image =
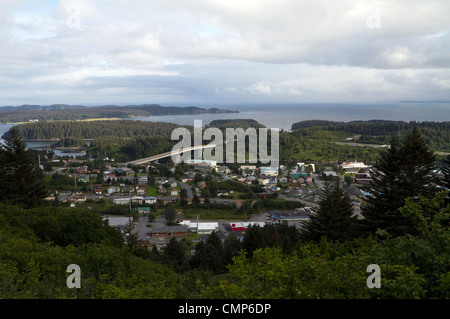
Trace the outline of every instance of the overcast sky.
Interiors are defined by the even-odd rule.
[[[74,0],[68,1],[0,0],[0,105],[43,104],[132,104],[136,103],[187,104],[346,102],[378,103],[405,100],[450,100],[450,0],[429,0],[330,1],[270,0]]]

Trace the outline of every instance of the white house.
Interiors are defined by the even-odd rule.
[[[144,200],[145,204],[155,204],[157,201],[157,197],[144,197]]]

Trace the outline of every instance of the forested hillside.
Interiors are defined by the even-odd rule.
[[[334,132],[341,132],[356,135],[360,135],[357,140],[363,143],[384,144],[388,144],[390,137],[394,134],[401,136],[406,136],[404,135],[416,125],[420,130],[426,143],[435,151],[450,151],[450,121],[438,122],[414,122],[377,120],[363,121],[338,122],[319,120],[297,122],[292,125],[292,130],[298,130],[309,129]]]
[[[33,140],[40,139],[61,139],[65,137],[76,137],[86,139],[92,139],[106,136],[110,137],[133,138],[140,136],[156,136],[170,137],[173,130],[180,126],[171,123],[123,120],[118,120],[116,121],[92,121],[90,122],[76,121],[41,122],[21,124],[16,126],[21,136],[25,139]]]
[[[112,105],[93,107],[57,104],[48,106],[32,105],[24,105],[17,107],[6,107],[0,108],[0,123],[7,123],[28,122],[29,120],[52,121],[83,120],[101,118],[127,118],[143,116],[180,115],[186,115],[210,113],[223,113],[238,112],[214,108],[206,109],[193,106],[186,107],[170,106],[163,106],[155,104],[133,105],[124,106],[124,107]]]
[[[381,145],[388,144],[392,135],[398,135],[402,138],[411,127],[417,125],[422,134],[424,140],[433,151],[450,152],[450,122],[432,122],[414,123],[383,121],[362,121],[345,123],[324,121],[305,121],[293,125],[296,129],[291,132],[281,131],[279,135],[280,139],[280,160],[320,161],[338,161],[355,160],[369,162],[377,160],[381,148],[335,144],[345,142],[347,138],[358,136],[356,142]],[[60,145],[70,146],[83,145],[82,139],[92,139],[91,152],[108,152],[109,156],[126,160],[132,160],[169,151],[176,141],[171,141],[170,136],[174,129],[181,126],[170,123],[124,120],[115,121],[94,121],[90,122],[70,121],[25,123],[16,126],[20,134],[26,139],[51,139],[60,140],[67,137],[71,139],[60,142]],[[229,127],[241,127],[245,129],[252,127],[264,127],[256,121],[247,119],[236,119],[234,120],[216,120],[210,123],[209,127],[217,127],[223,130]]]

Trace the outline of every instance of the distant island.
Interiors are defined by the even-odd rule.
[[[238,111],[227,110],[216,108],[201,108],[194,106],[183,107],[175,106],[163,106],[156,104],[128,105],[124,106],[108,105],[90,107],[79,105],[54,104],[49,106],[33,105],[9,106],[0,107],[0,123],[16,123],[46,121],[58,121],[104,119],[122,119],[140,117],[171,115],[185,115],[208,114],[233,113],[238,113]]]

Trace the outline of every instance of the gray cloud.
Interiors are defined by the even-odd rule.
[[[0,10],[0,97],[3,105],[14,103],[65,103],[67,99],[75,99],[82,103],[122,103],[195,101],[220,102],[233,101],[254,102],[271,100],[279,102],[308,101],[358,101],[420,99],[449,99],[450,57],[450,3],[446,1],[350,1],[270,1],[198,0],[110,1],[62,0],[41,5],[36,2],[20,1],[3,1]]]

